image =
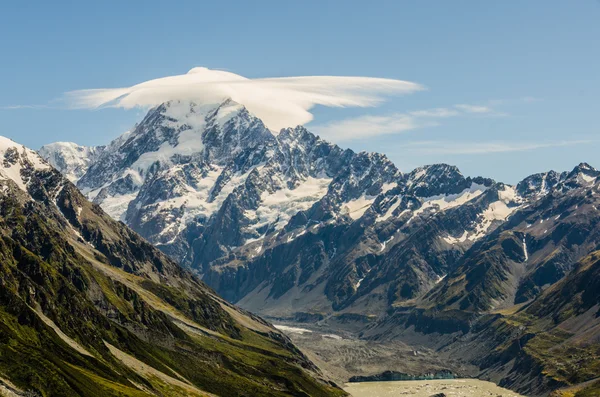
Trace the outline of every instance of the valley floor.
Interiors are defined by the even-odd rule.
[[[438,393],[444,393],[440,395],[462,397],[484,397],[488,396],[497,397],[519,397],[520,395],[512,391],[499,387],[493,383],[475,379],[457,379],[455,380],[406,381],[378,382],[352,383],[345,385],[345,390],[354,397],[387,397],[405,395],[417,397],[429,397],[434,396]]]
[[[394,371],[414,375],[425,375],[445,371],[449,371],[461,377],[474,377],[478,372],[476,367],[466,365],[458,360],[447,357],[442,357],[436,352],[421,345],[409,345],[400,341],[386,342],[369,341],[361,339],[355,334],[345,330],[311,324],[297,323],[283,323],[272,320],[276,327],[290,337],[295,344],[330,378],[340,385],[345,384],[353,376],[370,376],[380,374],[386,371]]]

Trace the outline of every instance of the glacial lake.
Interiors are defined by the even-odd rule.
[[[490,382],[474,379],[456,379],[452,380],[405,381],[366,382],[356,383],[346,383],[344,389],[354,397],[404,397],[408,396],[423,397],[429,397],[438,393],[443,393],[448,397],[496,397],[500,396],[505,397],[525,397],[517,393],[500,387]]]

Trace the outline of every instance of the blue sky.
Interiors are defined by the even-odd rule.
[[[331,135],[341,146],[386,153],[404,172],[424,163],[445,162],[458,165],[466,175],[482,175],[512,183],[529,174],[549,169],[566,170],[584,160],[600,168],[600,135],[598,120],[600,113],[600,2],[596,0],[558,1],[421,1],[314,1],[292,2],[273,1],[183,2],[148,1],[60,2],[11,2],[0,12],[0,51],[3,55],[0,70],[0,133],[33,148],[55,141],[72,141],[88,145],[107,143],[141,119],[143,110],[113,108],[72,110],[58,100],[65,92],[79,89],[127,87],[154,78],[182,74],[197,66],[226,70],[250,78],[327,75],[376,77],[405,80],[423,85],[427,90],[390,97],[380,106],[365,108],[333,108],[318,106],[311,110],[315,118],[306,126],[320,132],[340,131],[340,127],[362,126],[369,121],[368,131],[348,139],[337,133]],[[441,117],[414,117],[432,109],[452,111]],[[487,109],[483,112],[469,112],[455,106],[466,105]],[[396,127],[409,120],[412,128]]]

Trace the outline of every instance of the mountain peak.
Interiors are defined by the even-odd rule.
[[[566,176],[565,181],[565,186],[571,187],[582,186],[586,186],[595,181],[600,176],[600,172],[591,166],[587,163],[580,163]]]
[[[280,131],[277,135],[278,139],[282,141],[297,141],[306,139],[313,140],[317,139],[318,137],[306,129],[304,126],[299,125],[292,128],[285,128]]]
[[[579,163],[572,171],[571,173],[578,173],[593,174],[598,173],[598,170],[597,170],[586,162]]]
[[[165,102],[150,110],[144,119],[152,118],[155,114],[166,118],[173,123],[186,124],[192,128],[203,127],[206,123],[206,119],[220,113],[224,110],[228,110],[228,113],[232,113],[235,108],[242,110],[243,106],[234,102],[229,98],[219,102],[199,104],[193,101],[172,100]]]
[[[249,125],[254,121],[259,120],[258,118],[249,112],[245,106],[229,98],[222,102],[207,114],[205,118],[207,125],[213,124],[217,124],[222,127],[230,121],[234,120],[238,127],[244,125]]]
[[[441,163],[437,164],[428,165],[416,168],[405,176],[407,188],[414,194],[419,197],[427,197],[442,194],[448,194],[457,193],[469,187],[470,184],[457,167],[447,164]]]
[[[566,171],[561,173],[552,170],[547,172],[539,173],[528,176],[517,184],[516,188],[518,193],[523,197],[538,196],[544,195],[555,189],[570,189],[588,185],[600,176],[600,172],[587,163],[583,162],[573,168],[570,172]]]
[[[36,152],[4,136],[0,136],[0,177],[5,180],[12,180],[22,191],[27,191],[27,185],[29,181],[31,171],[38,170],[47,170],[51,168]]]

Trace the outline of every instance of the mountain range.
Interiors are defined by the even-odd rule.
[[[598,388],[593,382],[600,370],[600,289],[594,284],[598,269],[600,172],[584,162],[569,171],[532,174],[513,186],[484,177],[465,177],[456,167],[445,164],[428,165],[403,174],[384,154],[357,152],[327,142],[301,126],[272,132],[242,105],[228,100],[211,106],[179,101],[167,102],[150,110],[138,125],[105,146],[89,148],[62,142],[41,147],[39,153],[79,188],[83,195],[196,275],[228,301],[268,318],[325,323],[357,330],[362,338],[383,341],[428,334],[428,346],[444,354],[459,355],[480,369],[479,376],[532,396],[566,388]]]

